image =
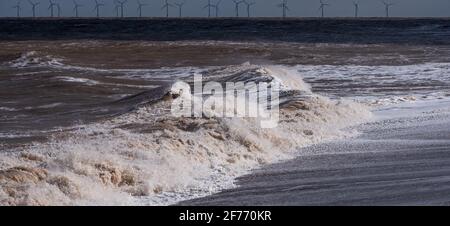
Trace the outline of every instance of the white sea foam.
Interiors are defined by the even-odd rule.
[[[163,81],[161,80],[173,81],[173,80],[191,76],[196,73],[200,73],[205,70],[193,67],[162,68],[154,69],[107,69],[73,65],[68,63],[62,58],[46,55],[36,51],[24,52],[19,58],[9,62],[9,66],[17,68],[38,67],[62,70],[77,71],[85,72],[85,71],[102,73],[107,74],[113,74],[117,77],[158,80]],[[95,85],[100,83],[100,82],[83,78],[77,78],[66,76],[60,76],[56,78],[66,81],[73,82],[85,83],[89,85]],[[30,72],[20,73],[16,75],[31,75],[43,73],[51,71],[40,71],[38,72]],[[149,86],[127,85],[132,87],[150,88]],[[116,85],[118,84],[106,83],[101,83],[108,85]]]
[[[17,109],[15,108],[5,107],[1,107],[0,105],[0,111],[17,111]]]
[[[63,103],[53,103],[49,104],[41,105],[38,106],[28,107],[23,108],[27,110],[38,109],[48,109],[57,107],[63,105]]]
[[[373,79],[379,82],[398,81],[414,81],[414,79],[421,80],[430,80],[435,79],[441,81],[450,81],[450,63],[425,63],[423,64],[392,66],[384,65],[372,66],[350,65],[299,65],[295,67],[305,78],[317,79],[324,78],[332,79],[333,78],[342,78],[351,79],[355,81],[364,80],[369,81]]]
[[[362,92],[362,101],[374,105],[386,105],[395,104],[403,102],[413,102],[417,100],[435,99],[446,98],[447,92],[440,90],[444,87],[450,87],[450,64],[446,63],[424,63],[426,64],[394,66],[381,65],[375,66],[347,65],[300,65],[296,66],[296,70],[304,76],[305,80],[312,82],[317,82],[321,85],[326,87],[327,91],[335,91],[340,94],[346,94],[350,96],[358,96],[358,92]]]
[[[0,133],[0,138],[16,138],[29,137],[32,135],[28,134],[22,134],[6,133]]]
[[[19,68],[32,67],[53,66],[62,66],[61,59],[52,57],[53,56],[44,56],[35,51],[30,51],[23,54],[22,54],[20,58],[17,59],[10,62],[9,65],[12,67]]]
[[[91,79],[83,78],[78,78],[66,76],[59,76],[55,78],[66,82],[81,83],[88,85],[96,85],[99,83],[96,81]]]

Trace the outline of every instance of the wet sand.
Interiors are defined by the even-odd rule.
[[[268,166],[256,171],[249,175],[238,178],[236,183],[238,187],[207,197],[181,202],[180,205],[450,205],[450,118],[448,108],[449,102],[441,101],[432,106],[408,105],[376,112],[379,119],[375,122],[361,126],[362,134],[356,138],[348,140],[317,145],[299,150],[302,156],[290,161]]]

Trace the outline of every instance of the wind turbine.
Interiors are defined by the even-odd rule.
[[[49,0],[49,5],[48,10],[50,10],[51,16],[52,17],[54,17],[54,7],[57,5],[51,1],[53,0]]]
[[[221,2],[221,0],[220,0],[215,4],[213,5],[215,9],[215,16],[218,17],[219,15],[219,6]]]
[[[61,15],[61,10],[60,3],[55,3],[55,4],[57,8],[57,12],[59,18]]]
[[[233,1],[235,4],[236,17],[239,17],[239,5],[245,1],[243,0],[233,0]]]
[[[120,5],[116,0],[112,3],[114,3],[114,10],[116,14],[116,17],[119,17],[119,11]]]
[[[289,11],[289,9],[287,5],[287,0],[283,0],[282,3],[278,4],[277,6],[281,8],[282,8],[282,17],[285,18],[287,14],[287,11]]]
[[[250,3],[245,0],[244,0],[244,4],[246,5],[247,12],[247,16],[250,17],[250,12],[251,6],[256,4],[257,3],[253,2]]]
[[[211,17],[211,10],[214,6],[211,4],[211,0],[208,0],[208,4],[206,6],[205,5],[203,9],[209,8],[208,9],[208,17]]]
[[[99,3],[98,0],[95,0],[95,4],[94,11],[96,11],[96,17],[98,18],[100,15],[100,7],[104,6],[104,5],[103,3]]]
[[[178,7],[179,11],[179,17],[182,17],[182,8],[185,3],[185,1],[177,3],[173,3]]]
[[[137,10],[139,13],[139,17],[142,17],[142,7],[148,5],[146,4],[141,3],[139,0],[137,0],[138,6]]]
[[[329,6],[329,4],[323,2],[323,0],[320,0],[320,5],[319,10],[321,10],[321,17],[323,18],[325,14],[324,15],[324,10],[326,6]]]
[[[30,3],[32,7],[33,18],[34,16],[35,18],[36,14],[35,11],[36,13],[36,7],[41,3],[37,2],[36,3],[31,1],[32,0],[28,0],[29,4]]]
[[[175,7],[167,0],[165,0],[165,2],[162,7],[161,9],[166,9],[166,17],[169,17],[169,7]]]
[[[355,18],[356,18],[360,15],[358,14],[359,12],[359,1],[355,1],[353,2],[355,9]]]
[[[389,10],[392,5],[394,5],[394,3],[390,3],[385,1],[381,2],[385,5],[386,17],[389,17]]]
[[[79,8],[83,6],[79,4],[74,0],[73,1],[74,6],[73,11],[75,12],[75,16],[78,17],[79,17],[78,7]]]
[[[21,2],[19,1],[16,2],[18,3],[11,8],[15,8],[16,10],[16,17],[20,17],[21,6],[20,5]]]
[[[119,7],[120,9],[122,19],[124,16],[124,6],[127,2],[127,0],[123,0],[121,1],[119,0],[116,2],[121,6]]]

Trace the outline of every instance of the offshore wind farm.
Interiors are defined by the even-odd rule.
[[[0,10],[0,17],[68,17],[85,18],[100,17],[104,18],[111,17],[181,17],[179,12],[183,6],[185,10],[183,17],[219,17],[218,7],[222,4],[222,12],[220,17],[279,17],[283,18],[288,17],[421,17],[425,12],[414,10],[408,11],[406,6],[410,7],[414,4],[403,0],[381,1],[361,1],[344,0],[340,1],[332,0],[326,2],[325,0],[306,0],[300,1],[278,0],[274,1],[262,0],[182,0],[141,0],[137,1],[125,0],[77,0],[80,2],[60,1],[54,0],[30,1],[19,0],[17,1],[0,1],[2,8],[14,8],[14,13],[6,11],[2,13]],[[442,12],[441,17],[449,17],[449,3],[443,0],[432,0],[437,2],[424,5],[434,5],[437,11]],[[328,9],[330,15],[325,15]],[[401,13],[397,13],[394,11],[401,11]],[[276,9],[281,8],[281,12]],[[83,9],[79,8],[83,5]]]

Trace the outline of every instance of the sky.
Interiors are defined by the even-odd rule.
[[[450,0],[387,0],[394,4],[390,10],[391,17],[450,17]],[[288,0],[288,16],[295,17],[315,17],[320,16],[319,6],[320,4],[319,0]],[[246,0],[249,2],[255,2],[251,9],[251,16],[260,17],[277,17],[282,15],[282,10],[276,6],[283,0]],[[331,17],[348,17],[354,15],[354,11],[353,0],[323,0],[330,5],[325,8],[325,15]],[[359,0],[359,13],[361,17],[376,17],[385,15],[384,5],[378,0]],[[209,0],[185,0],[186,2],[182,10],[183,16],[192,17],[206,17],[208,14],[208,10],[203,8]],[[165,16],[165,11],[161,10],[164,0],[139,0],[147,6],[143,6],[143,16],[147,16],[156,17]],[[18,3],[14,0],[0,0],[0,17],[12,17],[16,16],[16,10],[12,7]],[[79,10],[80,16],[87,17],[91,17],[95,16],[94,6],[96,0],[76,0],[79,4],[83,5]],[[222,0],[220,4],[219,16],[230,17],[235,16],[235,8],[233,0]],[[72,0],[52,0],[55,2],[59,2],[61,6],[61,16],[68,17],[74,16],[74,5]],[[113,0],[98,0],[106,5],[100,8],[100,15],[106,17],[115,16]],[[125,16],[134,17],[138,15],[137,10],[137,0],[128,0],[125,6],[124,11]],[[37,16],[49,16],[49,0],[31,0],[40,3],[36,10]],[[21,0],[21,16],[32,16],[31,6],[27,0]],[[247,16],[246,5],[241,3],[239,9],[240,16]],[[178,16],[178,8],[170,8],[170,16]],[[169,0],[170,3],[182,2],[184,0]],[[214,4],[219,0],[210,0]],[[211,14],[215,15],[214,10]]]

